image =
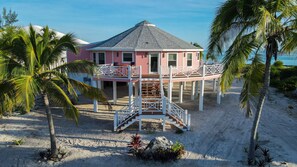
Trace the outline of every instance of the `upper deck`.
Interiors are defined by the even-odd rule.
[[[202,80],[208,80],[218,78],[220,77],[223,70],[223,65],[221,64],[204,65],[197,67],[186,67],[182,66],[178,67],[161,67],[158,73],[147,74],[143,75],[141,66],[114,66],[111,64],[103,64],[105,65],[100,65],[95,68],[94,75],[94,80],[111,81],[128,82],[130,81],[135,82],[142,78],[154,78],[158,79],[161,74],[164,82],[169,82],[170,79],[173,82],[189,81]]]

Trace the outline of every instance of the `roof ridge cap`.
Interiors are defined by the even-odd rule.
[[[148,29],[150,33],[154,38],[154,39],[159,47],[160,48],[162,48],[155,36],[152,32],[148,26]],[[156,28],[156,27],[155,26],[155,28]]]

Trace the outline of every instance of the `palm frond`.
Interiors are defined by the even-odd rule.
[[[94,70],[94,63],[89,61],[83,60],[75,60],[75,61],[61,65],[53,69],[53,70],[60,71],[66,73],[86,73],[92,75]]]
[[[246,61],[248,57],[252,51],[257,45],[257,41],[253,40],[254,34],[247,34],[249,35],[239,36],[237,37],[229,49],[227,50],[226,55],[223,59],[224,69],[221,82],[222,90],[223,92],[227,90],[231,85],[234,79],[236,73],[237,75],[245,65]]]
[[[252,113],[252,105],[253,107],[255,102],[252,100],[255,99],[259,94],[261,88],[263,84],[263,78],[265,65],[263,64],[262,55],[256,53],[256,54],[251,64],[246,66],[244,72],[243,70],[243,75],[244,83],[241,91],[240,98],[240,104],[241,108],[247,108],[247,116],[250,116]]]
[[[21,101],[23,102],[26,112],[30,112],[30,109],[34,106],[35,102],[35,100],[34,102],[36,96],[41,93],[40,86],[41,85],[38,80],[29,75],[25,75],[17,77],[16,77],[11,80],[13,82],[15,89],[15,98],[17,98]]]
[[[106,96],[103,91],[97,88],[92,87],[82,82],[77,81],[69,78],[70,83],[72,84],[74,88],[75,88],[79,91],[85,96],[91,99],[95,99],[99,101],[103,104],[107,106],[110,111],[112,109],[111,105],[106,97]]]
[[[73,104],[70,99],[67,95],[62,88],[53,82],[49,81],[48,80],[45,84],[44,94],[45,93],[48,95],[50,102],[54,103],[55,105],[63,107],[63,110],[67,118],[75,120],[76,123],[78,123],[79,112],[78,110]]]

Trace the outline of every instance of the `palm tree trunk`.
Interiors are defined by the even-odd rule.
[[[249,150],[248,157],[248,161],[249,165],[250,165],[254,164],[255,160],[255,149],[257,134],[258,127],[261,116],[262,111],[264,103],[269,86],[270,80],[270,69],[272,54],[270,50],[266,50],[266,62],[264,74],[264,84],[260,92],[259,99],[257,106],[252,128],[251,132]]]
[[[49,131],[50,135],[51,151],[51,157],[56,157],[58,154],[56,139],[55,133],[54,124],[51,111],[49,106],[49,102],[47,94],[44,94],[44,101],[46,109],[46,111],[48,122]]]

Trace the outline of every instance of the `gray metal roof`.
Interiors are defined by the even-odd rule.
[[[153,51],[170,50],[174,51],[179,50],[202,50],[202,48],[195,47],[191,44],[168,33],[158,28],[154,25],[146,21],[142,21],[131,28],[105,41],[94,47],[87,49],[90,50],[107,50],[140,51],[152,50]]]

